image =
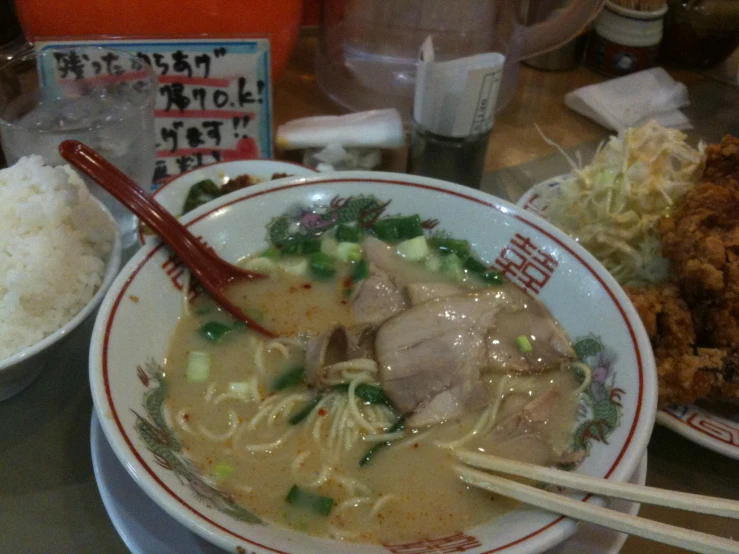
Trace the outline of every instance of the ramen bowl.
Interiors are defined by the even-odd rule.
[[[236,178],[247,175],[256,183],[261,183],[273,180],[274,175],[293,176],[315,175],[316,171],[295,163],[265,159],[254,159],[252,160],[239,160],[215,163],[196,168],[176,176],[166,181],[152,193],[152,197],[169,212],[178,217],[183,216],[183,208],[193,186],[205,180],[209,180],[219,187]],[[138,227],[138,240],[143,245],[152,235],[148,233],[144,225],[140,223]]]
[[[585,457],[575,470],[588,475],[626,482],[636,469],[648,443],[656,413],[656,372],[648,338],[625,293],[602,267],[575,242],[543,220],[493,196],[448,183],[415,176],[371,172],[348,172],[277,180],[231,193],[184,216],[182,221],[224,258],[232,262],[266,249],[278,232],[289,232],[301,225],[314,229],[351,221],[364,226],[389,216],[418,214],[424,233],[467,238],[477,254],[511,281],[543,302],[566,331],[580,359],[592,367],[592,378],[583,391],[571,444]],[[400,544],[362,544],[316,537],[272,522],[238,504],[191,461],[173,431],[173,421],[161,409],[167,393],[167,377],[160,375],[170,340],[182,310],[186,277],[184,268],[158,240],[148,242],[127,264],[103,301],[93,334],[90,355],[90,382],[96,410],[106,436],[120,461],[138,484],[159,506],[194,532],[228,551],[305,553],[458,552],[542,552],[577,532],[577,522],[522,505],[490,521],[443,536],[433,534]],[[574,495],[586,503],[596,499]]]

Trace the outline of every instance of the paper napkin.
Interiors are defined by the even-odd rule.
[[[339,116],[320,116],[304,118],[291,121],[280,126],[277,131],[276,143],[279,148],[286,150],[313,148],[321,148],[331,145],[339,145],[343,147],[397,148],[405,145],[405,135],[401,117],[397,109],[383,109],[355,113]]]
[[[679,108],[689,105],[688,91],[685,85],[676,81],[662,68],[657,67],[610,80],[603,83],[580,88],[565,95],[565,104],[570,108],[592,119],[604,127],[617,131],[640,125],[651,119],[655,120],[663,126],[679,129],[687,129],[692,127],[691,122]]]

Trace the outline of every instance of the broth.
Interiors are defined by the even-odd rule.
[[[246,283],[231,290],[229,296],[282,338],[267,339],[247,329],[233,328],[231,319],[206,298],[197,299],[188,313],[182,316],[171,340],[165,370],[169,393],[166,406],[170,423],[191,459],[213,483],[260,518],[310,534],[357,542],[398,543],[451,535],[501,515],[514,507],[513,502],[465,485],[452,471],[454,447],[463,442],[465,447],[541,464],[533,430],[511,437],[502,422],[510,423],[528,402],[556,388],[558,401],[543,423],[547,433],[547,445],[556,453],[566,452],[570,447],[580,384],[572,371],[553,371],[531,375],[512,375],[500,371],[484,372],[480,381],[491,393],[491,404],[440,424],[405,431],[361,468],[360,461],[372,446],[399,420],[392,405],[364,403],[336,383],[352,383],[351,387],[377,386],[378,364],[368,359],[337,365],[335,383],[328,380],[319,391],[303,382],[275,391],[284,375],[306,363],[306,342],[336,324],[352,327],[356,323],[347,287],[351,266],[345,265],[329,280],[317,280],[280,270],[267,279]],[[328,516],[285,501],[293,485],[334,501]],[[207,378],[194,382],[188,375],[191,353],[206,353],[210,360]],[[211,321],[232,327],[218,342],[203,337],[202,328]],[[468,277],[459,282],[462,292],[483,290],[483,283]],[[425,272],[428,282],[451,282],[434,272]],[[314,403],[305,419],[296,423],[289,420]],[[488,432],[470,433],[482,425]]]

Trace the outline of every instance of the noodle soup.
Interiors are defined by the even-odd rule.
[[[268,274],[270,278],[234,286],[229,295],[254,319],[279,337],[267,338],[234,321],[207,298],[197,298],[182,315],[171,341],[165,367],[168,419],[189,456],[211,483],[264,520],[315,535],[356,542],[393,543],[450,535],[505,513],[513,507],[513,502],[464,485],[454,473],[455,451],[476,450],[539,464],[571,466],[580,462],[581,453],[571,451],[579,395],[589,382],[590,369],[578,361],[569,341],[545,307],[478,261],[464,240],[426,239],[422,234],[388,241],[341,229],[311,236],[304,244],[275,247],[243,262],[244,267]]]

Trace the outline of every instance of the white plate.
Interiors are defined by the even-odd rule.
[[[191,187],[198,182],[209,179],[221,186],[231,179],[243,175],[250,175],[260,183],[272,180],[272,175],[279,173],[285,173],[292,176],[315,175],[317,172],[307,167],[289,162],[265,159],[241,160],[216,163],[196,168],[171,178],[153,191],[152,197],[169,212],[178,217],[182,214],[182,208]],[[146,243],[148,236],[143,234],[140,226],[137,235],[139,241],[142,245]]]
[[[739,459],[739,409],[732,419],[722,416],[698,405],[675,405],[657,412],[656,421],[691,441],[713,451],[735,459]],[[517,205],[526,210],[546,218],[547,205],[542,199],[542,191],[552,187],[557,187],[563,176],[557,176],[542,182],[532,187],[518,200]]]
[[[168,515],[141,490],[119,462],[107,441],[93,411],[91,422],[91,446],[94,474],[105,507],[117,531],[132,554],[150,554],[155,552],[159,554],[223,554],[223,550],[202,539]],[[618,554],[628,535],[590,524],[582,524],[577,534],[565,542],[550,550],[547,554]],[[610,507],[620,512],[636,515],[639,509],[639,503],[617,500],[611,503]],[[647,469],[647,455],[645,454],[630,481],[635,484],[645,484]]]

